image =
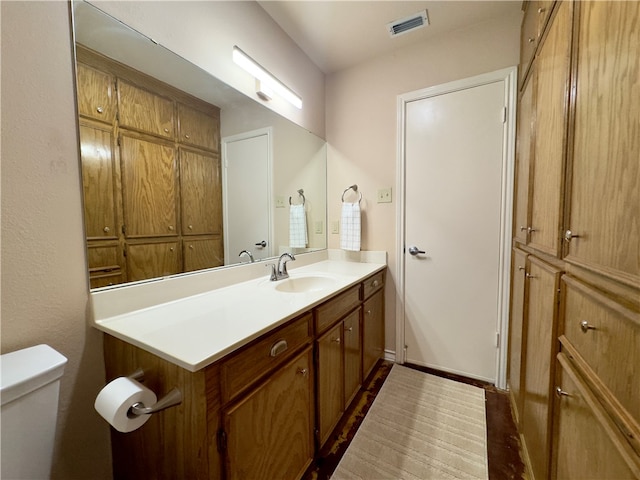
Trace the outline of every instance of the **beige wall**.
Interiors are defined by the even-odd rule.
[[[386,303],[386,349],[395,352],[396,271],[396,204],[397,95],[515,65],[519,62],[519,29],[522,15],[517,14],[478,24],[378,58],[328,76],[326,80],[326,125],[328,148],[328,199],[329,231],[332,223],[339,220],[341,195],[344,189],[355,182],[363,194],[362,250],[387,250],[389,267],[385,297]],[[393,187],[393,203],[376,203],[377,189]],[[339,235],[329,234],[329,248],[339,248]]]
[[[95,397],[104,383],[101,334],[89,326],[87,319],[88,285],[85,262],[77,136],[69,7],[65,1],[17,2],[1,1],[1,102],[2,106],[1,167],[1,256],[1,353],[43,343],[49,344],[70,359],[62,380],[53,479],[104,479],[112,477],[108,426],[93,409]],[[272,68],[305,98],[304,111],[280,111],[320,135],[324,134],[324,75],[301,56],[301,51],[275,25],[257,5],[249,2],[121,2],[112,9],[122,9],[141,31],[151,34],[189,59],[207,58],[205,64],[226,72],[240,90],[248,88],[245,75],[236,76],[237,68],[230,65],[231,47],[219,52],[212,48],[210,32],[215,27],[226,34],[228,43],[235,31],[243,41],[237,44],[276,63]],[[190,50],[175,34],[188,33],[201,39],[202,48]],[[173,20],[182,26],[179,30],[166,26]],[[191,20],[189,29],[180,22]]]
[[[2,208],[1,212],[2,244],[1,341],[2,353],[42,343],[48,344],[69,358],[62,381],[53,478],[75,479],[110,478],[111,470],[108,428],[93,409],[94,399],[104,380],[101,334],[89,327],[86,318],[88,287],[85,263],[75,107],[68,7],[65,2],[2,2],[1,6],[2,84],[2,145]]]

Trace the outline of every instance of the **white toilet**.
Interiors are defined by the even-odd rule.
[[[38,345],[25,349],[0,355],[1,443],[1,463],[0,478],[9,480],[20,479],[45,479],[50,478],[57,417],[60,378],[63,374],[67,359],[62,355],[47,345]]]

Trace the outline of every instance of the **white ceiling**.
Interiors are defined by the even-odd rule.
[[[316,0],[310,1],[286,1],[257,0],[261,6],[319,67],[326,75],[417,42],[426,41],[434,36],[462,28],[500,16],[517,14],[521,10],[522,0],[422,1],[373,1],[369,0],[349,1]],[[424,9],[428,11],[430,25],[402,35],[391,38],[385,28],[388,23],[416,13]]]

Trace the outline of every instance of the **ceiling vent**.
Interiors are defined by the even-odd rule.
[[[388,31],[391,37],[393,37],[407,33],[415,29],[423,27],[429,24],[427,10],[424,10],[415,14],[395,21],[387,24]]]

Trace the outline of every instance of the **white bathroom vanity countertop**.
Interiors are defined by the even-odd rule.
[[[209,365],[263,334],[321,303],[330,297],[356,284],[368,276],[385,268],[387,263],[365,263],[327,259],[294,269],[294,262],[288,263],[290,278],[305,276],[319,276],[331,278],[331,285],[321,290],[301,293],[281,292],[275,289],[282,280],[273,283],[267,275],[193,295],[116,315],[94,320],[94,326],[100,330],[152,353],[189,371],[195,372]]]

